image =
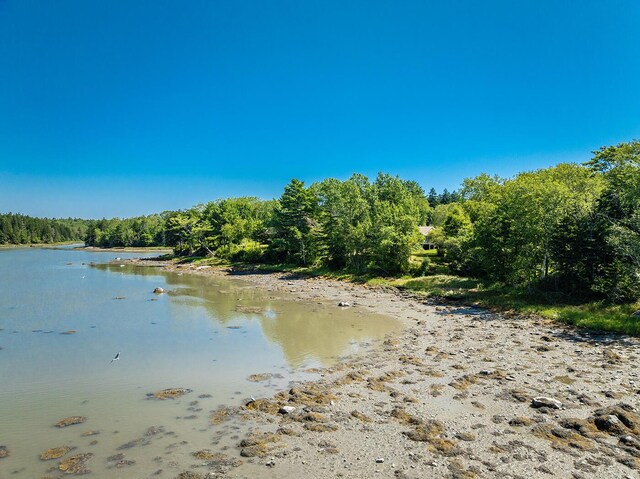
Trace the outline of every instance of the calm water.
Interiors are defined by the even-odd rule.
[[[162,272],[157,269],[115,265],[89,265],[114,260],[114,253],[29,248],[0,251],[0,446],[7,446],[12,454],[0,460],[0,477],[40,478],[59,461],[40,461],[39,454],[50,447],[67,446],[76,448],[70,455],[88,452],[95,454],[87,464],[93,472],[88,477],[149,477],[161,468],[165,477],[172,477],[196,462],[190,453],[206,447],[215,450],[235,443],[239,426],[232,422],[216,427],[209,425],[209,412],[221,405],[239,406],[248,396],[264,397],[288,386],[291,381],[313,378],[308,368],[331,365],[344,355],[367,351],[371,343],[399,328],[399,324],[390,319],[349,309],[343,311],[332,304],[305,303],[234,280],[196,277]],[[148,400],[147,393],[171,387],[190,388],[193,392],[173,401]],[[60,419],[76,415],[87,416],[87,422],[61,429],[52,426]],[[107,458],[120,451],[135,464],[119,469]],[[247,381],[248,375],[265,372],[274,376],[263,382]],[[164,428],[150,439],[143,435],[151,425]],[[134,448],[120,448],[131,440],[140,440]],[[168,294],[156,295],[152,292],[155,287],[163,287]],[[122,359],[111,364],[110,360],[119,351]],[[140,254],[118,254],[123,260]],[[99,431],[98,435],[82,436],[86,431]]]

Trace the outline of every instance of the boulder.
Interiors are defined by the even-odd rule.
[[[556,399],[550,397],[540,396],[532,399],[531,406],[535,408],[548,407],[548,408],[561,409],[562,407],[562,402]]]

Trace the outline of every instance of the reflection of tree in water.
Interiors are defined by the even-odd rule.
[[[278,307],[277,318],[260,317],[260,323],[265,336],[272,342],[279,344],[287,361],[294,367],[300,366],[308,359],[314,359],[324,365],[330,365],[341,355],[346,353],[351,343],[380,338],[398,328],[398,323],[390,318],[378,315],[356,316],[353,311],[345,311],[327,306],[312,309],[309,304],[305,304],[281,301]]]
[[[340,355],[347,353],[352,343],[381,338],[398,328],[399,324],[388,317],[372,314],[362,315],[353,310],[302,302],[281,300],[260,289],[222,278],[186,275],[145,267],[105,265],[109,271],[148,276],[162,276],[171,288],[167,288],[171,301],[178,304],[205,308],[211,318],[224,325],[236,320],[258,319],[264,335],[270,342],[280,345],[287,362],[294,367],[299,367],[309,358],[325,365],[333,364]]]

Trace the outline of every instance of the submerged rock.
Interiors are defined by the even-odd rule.
[[[67,426],[83,423],[87,420],[87,418],[82,416],[72,416],[61,420],[55,424],[56,427],[60,428],[69,427]]]
[[[238,305],[237,307],[236,305],[235,311],[242,313],[253,314],[260,314],[264,311],[261,307],[251,306]]]
[[[0,445],[0,459],[4,458],[10,455],[10,451],[9,450],[6,446],[2,445]]]
[[[166,389],[152,393],[151,397],[162,400],[169,399],[175,399],[193,391],[191,389],[181,388],[170,388]]]
[[[235,414],[236,414],[236,410],[225,406],[221,406],[216,410],[211,412],[210,421],[211,424],[216,425],[223,423]]]
[[[48,449],[40,454],[40,459],[44,461],[55,459],[57,459],[63,456],[69,452],[71,448],[67,446],[62,446],[60,447],[56,447]]]
[[[247,377],[247,380],[253,382],[259,382],[267,380],[273,377],[273,375],[269,373],[261,373],[257,374],[253,374]]]
[[[203,479],[203,476],[199,474],[189,471],[185,471],[180,473],[177,477],[177,479]]]

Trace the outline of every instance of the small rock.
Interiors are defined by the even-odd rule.
[[[348,302],[344,302],[342,301],[338,303],[338,306],[341,307],[349,307],[352,305]]]
[[[384,463],[384,459],[382,458],[378,458],[374,461],[377,463]]]
[[[278,412],[281,414],[285,415],[286,414],[291,414],[294,410],[295,412],[296,408],[292,406],[284,406],[280,408]]]
[[[0,445],[0,459],[9,456],[10,452],[6,446],[2,445]]]
[[[153,293],[157,294],[161,294],[165,292],[164,288],[158,287],[153,290]]]
[[[562,407],[562,402],[556,399],[550,397],[540,396],[532,399],[531,406],[535,408],[548,407],[548,408],[561,409]]]

